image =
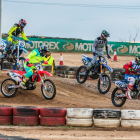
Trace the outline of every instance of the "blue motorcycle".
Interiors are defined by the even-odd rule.
[[[127,97],[126,95],[127,89],[129,82],[125,80],[120,80],[122,81],[111,81],[115,83],[116,87],[113,91],[111,96],[111,100],[114,106],[117,107],[121,107],[125,104]],[[140,71],[136,70],[134,70],[138,72],[136,77],[136,81],[131,92],[130,93],[132,100],[136,100],[136,99],[140,100]]]
[[[17,40],[18,40],[18,44],[14,44],[10,47],[9,51],[5,54],[4,55],[4,51],[6,47],[7,41],[3,40],[2,41],[0,45],[0,58],[1,62],[0,60],[0,65],[2,65],[3,61],[7,60],[9,62],[15,63],[15,70],[18,69],[22,69],[25,59],[24,56],[20,57],[23,52],[28,53],[28,52],[25,48],[25,41],[22,41],[15,37],[13,38]]]
[[[111,72],[113,72],[113,69],[107,65],[107,57],[102,56],[98,56],[99,58],[99,60],[97,60],[95,65],[90,69],[88,74],[86,74],[86,67],[88,64],[88,63],[92,61],[92,58],[85,56],[87,55],[82,54],[82,56],[83,56],[81,60],[85,66],[80,66],[78,70],[77,71],[76,76],[77,82],[81,84],[85,82],[87,79],[89,77],[94,80],[99,78],[98,83],[98,89],[101,94],[104,94],[108,92],[111,86],[111,82],[110,77],[106,74],[107,70],[107,69]]]

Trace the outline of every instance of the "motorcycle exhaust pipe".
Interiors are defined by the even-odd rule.
[[[118,98],[126,97],[126,95],[124,94],[120,94],[122,95],[117,95]]]
[[[8,86],[9,90],[11,88],[20,88],[20,85],[16,85],[12,86]]]

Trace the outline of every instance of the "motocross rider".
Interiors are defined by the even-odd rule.
[[[104,46],[106,46],[107,57],[111,59],[110,54],[109,56],[108,42],[107,38],[111,36],[110,35],[106,30],[104,30],[101,32],[101,36],[96,38],[94,43],[93,44],[93,48],[92,46],[93,53],[92,60],[89,64],[88,62],[87,69],[86,75],[87,74],[88,74],[90,69],[96,64],[96,60],[99,54],[100,55],[102,56],[103,54]]]
[[[28,55],[26,61],[25,59],[24,67],[26,71],[26,73],[23,77],[23,82],[20,83],[20,85],[23,89],[27,89],[27,87],[25,85],[26,83],[33,74],[33,70],[31,69],[35,68],[31,66],[35,63],[38,63],[45,60],[45,59],[44,55],[45,57],[48,51],[49,51],[46,46],[42,45],[38,48],[40,49],[36,49],[32,50],[32,52]]]
[[[130,62],[125,64],[124,67],[125,70],[126,68],[125,77],[124,75],[124,80],[128,81],[129,83],[127,88],[126,95],[128,99],[131,99],[131,97],[130,93],[133,88],[134,85],[136,81],[136,77],[137,71],[135,70],[140,70],[140,53],[137,53],[135,57],[135,60],[131,61]]]
[[[21,34],[23,39],[28,43],[31,44],[32,42],[28,40],[26,36],[25,35],[23,28],[25,27],[27,23],[26,20],[22,19],[20,19],[18,24],[16,23],[15,23],[8,33],[8,35],[6,39],[7,40],[7,44],[4,52],[5,55],[9,50],[13,43],[14,44],[18,44],[18,40],[15,38],[20,34]]]

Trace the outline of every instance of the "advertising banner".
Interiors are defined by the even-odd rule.
[[[37,48],[41,45],[43,45],[47,46],[50,51],[59,52],[73,52],[88,53],[92,52],[92,48],[94,41],[88,40],[77,40],[59,39],[53,39],[35,38],[28,38],[34,43],[30,45],[26,43],[26,49],[28,50],[39,49]],[[117,55],[134,55],[138,52],[140,52],[140,43],[136,43],[122,42],[115,42],[109,41],[108,44],[109,48],[109,52],[110,54],[114,54],[114,49],[116,49]],[[104,47],[104,52],[106,52],[105,49]]]

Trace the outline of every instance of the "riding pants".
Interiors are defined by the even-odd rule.
[[[87,70],[89,70],[93,67],[91,66],[94,66],[96,62],[98,56],[102,56],[103,54],[103,52],[96,51],[95,53],[96,54],[92,56],[92,61],[88,63],[87,68]]]
[[[32,67],[28,67],[27,65],[25,66],[24,67],[26,71],[25,77],[28,78],[30,78],[33,74],[33,72]]]
[[[8,36],[6,39],[7,43],[5,50],[8,51],[12,45],[13,44],[18,44],[18,40],[11,38],[13,37]]]

